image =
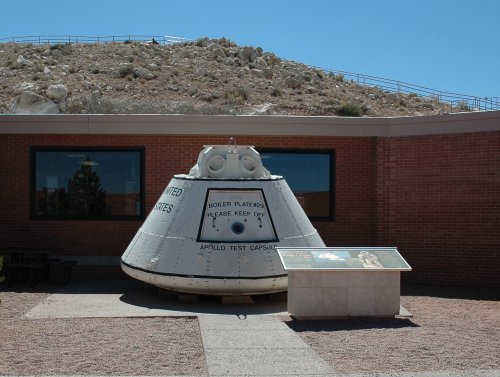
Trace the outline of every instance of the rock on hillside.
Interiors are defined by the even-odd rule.
[[[380,116],[394,116],[436,114],[446,109],[442,103],[412,94],[396,94],[346,81],[343,77],[291,61],[284,60],[260,48],[242,47],[226,39],[212,39],[204,38],[197,41],[170,45],[162,45],[140,42],[97,44],[36,45],[24,44],[0,44],[0,113],[157,113],[246,114]]]

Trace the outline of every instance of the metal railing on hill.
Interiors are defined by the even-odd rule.
[[[437,90],[401,81],[345,71],[309,66],[310,68],[320,70],[326,73],[330,73],[344,80],[349,80],[358,84],[371,87],[375,87],[390,93],[401,93],[409,95],[413,95],[436,100],[442,107],[444,112],[477,111],[481,111],[500,110],[500,97],[482,97],[460,94],[444,91]],[[185,38],[173,36],[159,35],[132,35],[110,36],[83,36],[61,35],[39,35],[37,36],[27,36],[0,38],[0,43],[46,44],[81,43],[106,43],[121,42],[123,43],[135,41],[140,42],[155,42],[162,45],[167,45],[191,41]]]
[[[174,36],[158,35],[131,35],[109,36],[85,36],[63,35],[38,35],[36,36],[24,36],[16,37],[0,38],[0,43],[46,44],[73,43],[102,43],[125,42],[139,41],[140,42],[151,42],[155,41],[159,44],[174,44],[188,41],[188,39]]]
[[[360,85],[375,87],[391,93],[413,94],[417,96],[433,99],[439,102],[442,106],[449,105],[448,110],[453,112],[458,111],[483,111],[500,110],[500,97],[480,97],[437,90],[401,81],[361,74],[338,70],[327,69],[316,67],[310,67],[321,70],[327,73],[331,73],[343,80],[349,80]]]

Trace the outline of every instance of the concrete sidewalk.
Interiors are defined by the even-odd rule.
[[[208,369],[209,377],[216,376],[330,376],[335,374],[331,367],[312,350],[306,343],[278,318],[274,316],[211,316],[203,315],[198,317]]]
[[[382,372],[363,374],[341,374],[325,361],[291,329],[278,316],[287,314],[286,303],[262,300],[253,305],[222,305],[209,300],[191,304],[180,304],[175,299],[160,297],[154,287],[130,280],[99,282],[75,282],[50,296],[26,313],[26,317],[31,319],[42,318],[124,317],[151,316],[196,316],[198,320],[208,369],[208,376],[195,377],[282,376],[306,376],[310,377],[331,376],[368,377],[500,377],[500,370],[433,371],[427,372]]]
[[[235,315],[273,315],[286,314],[286,302],[279,302],[264,299],[260,300],[254,305],[221,305],[219,301],[211,299],[203,300],[197,303],[181,303],[175,298],[161,297],[158,293],[158,289],[150,285],[132,280],[117,280],[115,281],[76,281],[67,286],[63,287],[26,313],[26,317],[31,319],[46,318],[74,318],[97,317],[144,317],[216,315],[230,316]]]

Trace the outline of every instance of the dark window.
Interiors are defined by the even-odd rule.
[[[69,218],[82,219],[117,218],[141,218],[143,214],[143,149],[132,148],[126,149],[98,148],[32,148],[32,202],[31,207],[33,216],[43,218]]]
[[[264,165],[272,174],[283,176],[308,216],[312,218],[323,218],[334,219],[334,151],[316,151],[294,150],[290,151],[266,150],[259,150]]]

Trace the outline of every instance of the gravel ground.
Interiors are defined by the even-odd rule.
[[[207,375],[207,371],[198,323],[195,318],[174,318],[170,317],[154,318],[103,318],[27,320],[22,315],[49,295],[48,293],[36,292],[0,292],[0,361],[0,375],[193,375]]]
[[[296,332],[322,357],[340,372],[347,373],[484,369],[500,369],[500,302],[497,295],[469,291],[419,287],[403,290],[402,303],[414,316],[410,318],[297,321],[289,317],[282,319]],[[40,286],[39,290],[0,292],[0,375],[208,375],[197,319],[187,317],[48,319],[29,320],[24,317],[25,313],[49,295]]]
[[[314,320],[298,321],[285,317],[286,323],[294,330],[322,357],[339,371],[345,373],[404,371],[412,372],[423,371],[480,369],[500,369],[500,302],[497,295],[469,290],[456,290],[443,288],[413,287],[402,292],[401,304],[413,314],[411,318],[377,319]]]

